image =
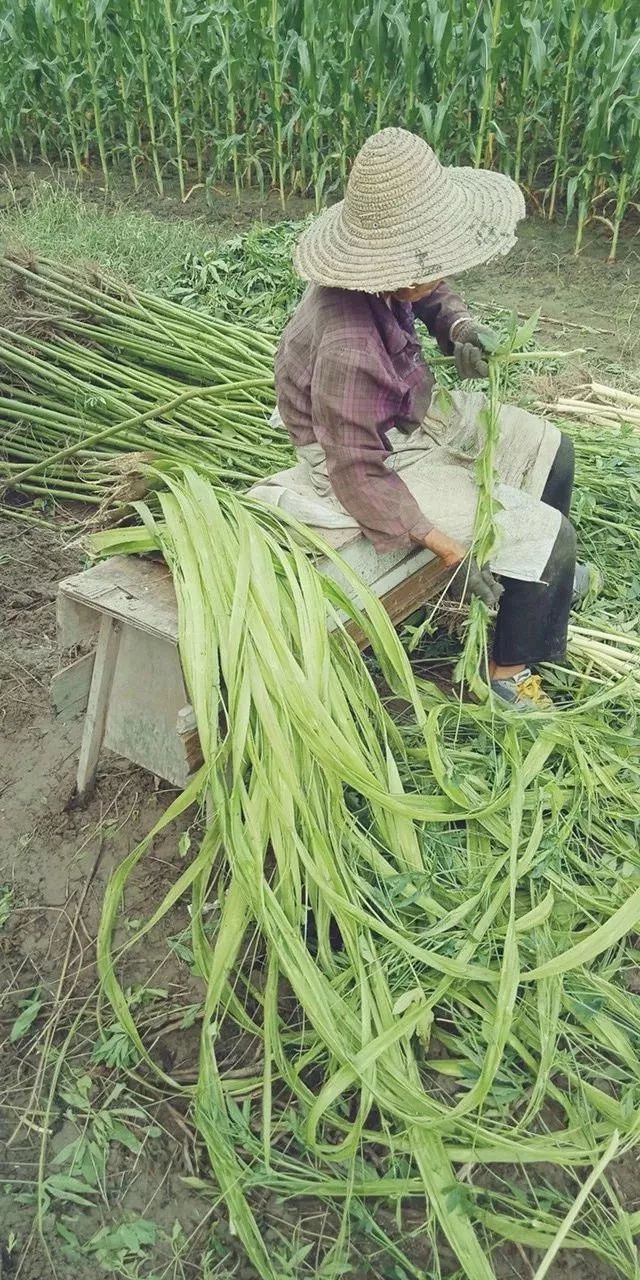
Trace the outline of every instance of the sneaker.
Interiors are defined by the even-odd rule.
[[[495,679],[491,681],[491,688],[494,694],[513,709],[519,712],[542,711],[551,709],[553,705],[552,701],[542,688],[540,675],[533,675],[530,669],[525,669],[513,677],[501,679]]]
[[[597,568],[589,563],[585,564],[578,562],[575,568],[572,602],[573,607],[579,606],[590,592],[593,598],[598,595],[602,584],[601,576]]]

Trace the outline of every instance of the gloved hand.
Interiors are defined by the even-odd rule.
[[[446,590],[449,598],[461,604],[469,602],[471,598],[478,597],[488,608],[493,609],[497,608],[504,590],[503,586],[495,579],[488,566],[480,567],[474,557],[468,557],[458,567]]]
[[[496,349],[499,343],[497,336],[489,327],[476,324],[469,319],[453,327],[454,358],[458,375],[462,381],[471,378],[485,378],[488,374],[488,367],[484,354]]]

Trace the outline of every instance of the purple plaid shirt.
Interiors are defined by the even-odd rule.
[[[422,540],[433,527],[398,474],[384,467],[385,460],[392,451],[386,434],[393,426],[409,432],[422,421],[431,399],[434,378],[423,357],[415,328],[415,316],[424,322],[446,355],[451,353],[450,331],[455,321],[469,317],[464,302],[444,282],[424,300],[414,305],[359,292],[315,286],[309,288],[284,332],[275,361],[278,408],[295,447],[317,442],[325,451],[328,475],[335,495],[380,553]]]

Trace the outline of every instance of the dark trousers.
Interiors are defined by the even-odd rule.
[[[509,578],[502,578],[504,588],[496,623],[493,648],[493,659],[499,666],[514,666],[520,663],[529,666],[542,662],[563,660],[566,651],[568,619],[572,601],[576,556],[576,534],[568,518],[574,479],[574,452],[572,443],[564,434],[540,500],[562,512],[561,526],[540,582],[524,582]]]

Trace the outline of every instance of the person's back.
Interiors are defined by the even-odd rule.
[[[312,285],[308,289],[283,334],[275,361],[276,391],[279,412],[295,447],[315,442],[314,412],[330,393],[333,401],[343,394],[348,409],[352,395],[367,401],[362,406],[376,423],[381,434],[397,424],[419,424],[427,407],[434,380],[423,359],[410,304],[359,291]]]

